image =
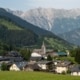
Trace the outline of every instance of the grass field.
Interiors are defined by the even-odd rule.
[[[51,73],[47,73],[35,72],[0,72],[0,80],[80,80],[80,77],[67,75],[55,75]]]

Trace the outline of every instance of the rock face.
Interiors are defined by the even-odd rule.
[[[77,32],[77,31],[80,27],[80,9],[71,9],[69,10],[61,9],[47,8],[49,9],[41,8],[36,8],[38,9],[33,9],[25,12],[17,11],[12,11],[12,12],[8,10],[9,12],[13,13],[13,14],[18,16],[30,23],[39,27],[50,31],[62,38],[72,43],[80,45],[79,41],[78,41],[80,38],[75,32]],[[77,38],[73,37],[70,41],[70,37],[71,37],[73,36],[77,36]],[[73,41],[74,39],[75,41],[75,42]],[[61,36],[62,35],[64,36]]]
[[[39,27],[50,31],[56,34],[67,32],[76,28],[78,28],[74,25],[77,25],[79,23],[75,21],[77,20],[76,19],[79,15],[80,17],[80,9],[73,9],[69,10],[59,9],[48,8],[50,9],[42,8],[36,8],[38,9],[34,9],[24,12],[16,10],[18,11],[12,11],[8,9],[6,10],[9,12],[22,18],[30,23],[35,24],[33,25],[39,26]],[[76,27],[72,27],[74,26],[75,26]]]
[[[63,38],[71,43],[73,43],[80,46],[80,28],[75,30],[62,34],[58,35],[62,38]]]
[[[80,9],[73,9],[69,10],[59,9],[51,9],[53,8],[49,9],[47,9],[43,8],[45,9],[41,8],[37,8],[39,9],[28,10],[30,11],[23,12],[20,14],[18,10],[18,12],[14,11],[16,12],[11,12],[14,14],[19,16],[25,20],[35,25],[40,27],[41,28],[48,30],[56,34],[61,33],[63,33],[71,30],[74,29],[72,26],[78,23],[75,22],[77,21],[73,22],[77,17],[78,16],[80,16]],[[67,30],[65,30],[66,26],[67,28]],[[68,26],[69,26],[68,28],[67,26]],[[71,27],[70,29],[70,25]],[[76,29],[76,26],[75,27]]]
[[[7,8],[6,10],[5,8],[6,11],[13,14],[17,16],[21,16],[23,13],[23,11],[16,10],[16,11],[11,10]]]

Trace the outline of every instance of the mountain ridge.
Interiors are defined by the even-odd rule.
[[[65,40],[67,40],[63,37],[59,36],[61,34],[65,34],[71,31],[72,33],[72,31],[77,29],[80,28],[80,9],[71,9],[69,10],[61,9],[47,8],[49,9],[45,8],[35,8],[37,9],[32,9],[22,13],[21,15],[18,15],[19,17],[34,25],[35,25],[43,29],[50,31],[60,37]],[[74,44],[74,41],[70,42],[72,41],[68,41],[70,40],[68,38],[67,41],[72,43]],[[76,42],[77,44],[77,39],[73,38],[75,39],[75,43],[77,46]],[[66,37],[70,35],[68,34],[64,36],[66,36]],[[15,15],[14,12],[13,14]]]
[[[39,27],[50,31],[56,34],[58,33],[55,32],[50,30],[54,30],[52,29],[56,26],[54,26],[55,22],[53,22],[57,19],[61,19],[64,18],[68,19],[68,18],[72,19],[76,19],[79,15],[80,17],[80,9],[71,9],[69,10],[61,9],[47,8],[49,9],[45,8],[35,8],[37,9],[33,9],[23,12],[20,16],[18,13],[18,16],[25,20],[26,20],[26,21],[38,26]],[[60,29],[62,26],[61,27],[62,23],[61,22]],[[11,13],[15,15],[17,15],[13,13],[13,12]],[[16,12],[15,10],[14,12]]]

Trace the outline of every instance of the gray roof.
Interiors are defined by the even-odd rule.
[[[34,70],[41,70],[41,68],[35,63],[33,64],[29,64],[24,67],[27,68],[28,68],[28,67]]]
[[[71,72],[80,72],[80,65],[73,65],[70,69]]]
[[[43,58],[41,57],[31,57],[30,60],[35,61],[39,61]]]
[[[53,62],[51,61],[39,61],[35,63],[39,64],[47,64]]]
[[[21,56],[19,52],[15,51],[12,51],[8,53],[8,56],[13,56],[14,57],[19,56],[17,57]]]
[[[23,58],[21,57],[4,57],[10,61],[14,62],[18,62],[23,61]]]
[[[13,63],[16,64],[20,69],[24,69],[22,68],[24,67],[29,64],[28,63],[28,62],[15,62],[17,63]]]
[[[70,67],[68,66],[72,63],[69,61],[59,61],[57,65],[59,67]]]

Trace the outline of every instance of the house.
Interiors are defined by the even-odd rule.
[[[27,71],[47,71],[49,69],[49,65],[53,64],[52,63],[51,61],[40,61],[36,62],[29,62],[28,65],[25,66],[24,70]]]
[[[31,64],[29,64],[24,67],[24,71],[40,71],[42,69],[35,63]]]
[[[16,51],[11,51],[7,53],[6,56],[0,56],[0,61],[6,61],[15,62],[19,62],[23,61],[23,59],[20,54],[21,53],[19,53]]]
[[[13,63],[10,67],[9,70],[12,71],[19,71],[24,70],[24,67],[29,63],[25,62],[15,62],[17,63]]]
[[[55,72],[60,74],[64,72],[65,74],[67,72],[68,68],[66,66],[58,65],[57,67],[56,65]]]
[[[72,62],[66,61],[60,61],[56,63],[55,64],[55,72],[59,74],[63,73],[67,73],[68,70],[71,63]]]
[[[38,61],[42,59],[42,56],[39,54],[35,52],[31,54],[31,56],[30,60],[33,61]]]
[[[10,71],[20,71],[20,69],[16,64],[12,64],[10,68]]]
[[[8,53],[5,57],[4,55],[4,59],[6,59],[12,62],[19,62],[23,61],[23,59],[20,54],[19,52],[15,51],[12,51],[8,52]]]
[[[57,56],[62,57],[69,55],[68,54],[64,52],[58,52],[50,51],[52,52],[47,52],[47,55],[49,55],[53,57],[59,57]]]
[[[41,68],[41,70],[45,71],[49,69],[49,66],[47,66],[52,64],[52,62],[50,61],[39,61],[35,63]]]
[[[1,58],[0,56],[0,62],[4,61],[8,61],[10,60],[6,57],[2,56]]]
[[[71,71],[71,75],[76,76],[80,76],[80,65],[73,65],[70,70]]]
[[[8,52],[9,53],[5,56],[12,57],[21,57],[20,53],[16,51],[12,51]]]
[[[51,52],[47,52],[47,57],[49,55],[53,57],[58,57],[58,54],[56,52],[52,51]]]

